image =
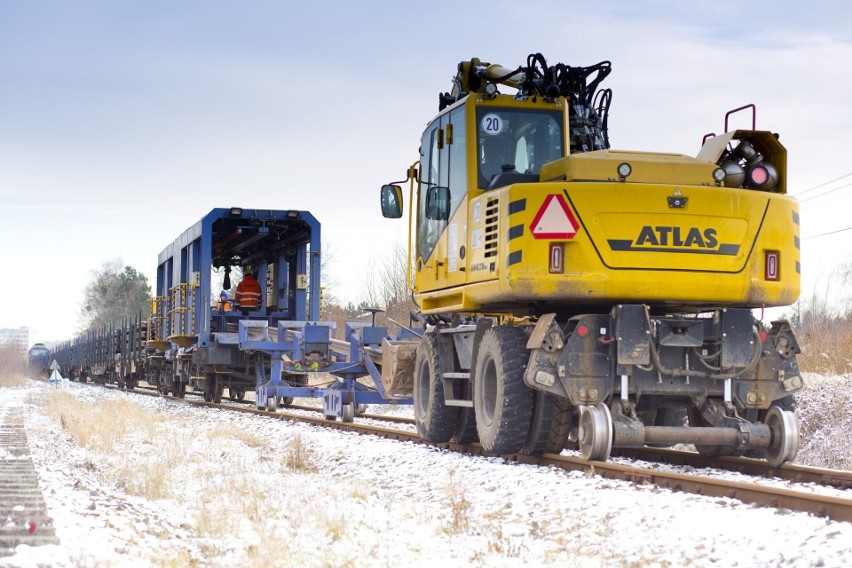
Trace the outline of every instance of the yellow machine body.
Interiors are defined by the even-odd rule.
[[[490,97],[475,92],[446,109],[430,124],[423,138],[419,177],[412,182],[414,223],[411,238],[415,297],[424,314],[460,312],[507,312],[519,316],[541,312],[560,305],[643,303],[689,310],[727,306],[750,307],[789,305],[798,298],[800,282],[798,205],[786,192],[786,151],[771,132],[736,131],[708,139],[695,159],[681,154],[598,150],[570,154],[568,107],[565,99],[521,98],[498,94]],[[749,141],[773,165],[779,179],[772,191],[727,187],[713,177],[721,155],[731,142]],[[524,166],[504,175],[508,183],[485,186],[480,172],[488,118],[504,123],[510,158]],[[535,165],[534,134],[525,133],[521,118],[549,112],[565,133],[558,156]],[[427,190],[447,184],[451,198],[448,220],[430,219]]]
[[[774,133],[756,130],[754,104],[728,112],[723,135],[707,134],[696,156],[611,149],[607,125],[612,92],[599,86],[612,69],[608,60],[586,67],[550,64],[537,52],[515,70],[474,59],[459,64],[451,92],[439,94],[439,115],[428,124],[420,142],[420,160],[408,170],[410,285],[427,327],[399,369],[410,369],[416,427],[424,440],[463,443],[477,439],[484,450],[495,454],[558,452],[576,443],[585,459],[608,459],[612,448],[692,444],[705,456],[749,453],[777,466],[796,457],[799,438],[793,395],[804,385],[795,357],[801,351],[788,321],[757,321],[751,308],[788,305],[797,300],[800,284],[798,203],[786,193],[786,151]],[[403,216],[403,187],[389,183],[381,188],[382,214],[390,219]],[[751,108],[752,129],[728,131],[728,116]],[[503,86],[517,91],[503,95]]]
[[[409,283],[427,328],[407,356],[388,353],[398,369],[410,369],[416,427],[423,438],[433,442],[478,443],[493,454],[558,452],[576,443],[585,459],[608,459],[612,448],[692,444],[705,456],[748,453],[775,466],[794,459],[800,441],[793,396],[804,384],[795,358],[801,351],[788,321],[757,321],[751,308],[795,303],[800,289],[799,215],[797,201],[786,193],[786,151],[774,133],[756,130],[754,104],[728,112],[723,135],[706,135],[697,155],[611,150],[608,125],[611,90],[599,87],[612,68],[609,60],[585,67],[550,64],[537,52],[515,70],[475,59],[459,63],[451,92],[439,94],[439,114],[427,126],[420,143],[420,160],[409,168]],[[389,183],[381,188],[382,214],[390,219],[403,216],[403,187]],[[728,131],[729,115],[751,108],[752,129]]]

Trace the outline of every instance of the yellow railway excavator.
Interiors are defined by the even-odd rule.
[[[409,284],[427,326],[417,345],[394,346],[390,363],[382,366],[389,391],[413,390],[417,429],[428,441],[465,443],[477,439],[492,454],[554,452],[577,444],[587,460],[606,460],[613,448],[692,443],[705,455],[748,454],[778,465],[795,457],[799,436],[793,396],[803,385],[796,361],[799,348],[789,323],[777,320],[767,326],[752,315],[755,308],[792,304],[800,292],[798,203],[786,192],[786,151],[773,132],[756,130],[753,104],[727,114],[724,134],[706,136],[698,155],[611,150],[606,126],[612,91],[599,87],[612,68],[607,61],[588,67],[548,66],[542,54],[532,54],[525,65],[512,70],[475,59],[460,63],[451,92],[439,94],[439,112],[422,135],[419,160],[409,168],[405,180],[381,187],[382,215],[394,219],[403,216],[403,184],[409,181]],[[728,131],[728,118],[736,111],[751,112],[752,129]]]

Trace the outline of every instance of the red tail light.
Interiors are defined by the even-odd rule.
[[[749,171],[749,175],[750,181],[753,186],[757,188],[763,187],[767,182],[769,178],[768,172],[766,168],[760,165],[754,167]]]
[[[780,253],[777,251],[765,251],[765,280],[770,281],[779,281]]]
[[[564,243],[550,243],[549,266],[549,272],[553,274],[560,274],[564,273]]]

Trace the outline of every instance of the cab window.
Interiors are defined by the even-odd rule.
[[[440,237],[447,225],[447,220],[437,219],[427,209],[426,193],[429,187],[445,187],[449,189],[450,195],[449,213],[451,217],[466,198],[467,188],[467,164],[466,160],[467,138],[464,109],[460,107],[442,116],[427,128],[421,141],[421,170],[418,212],[418,232],[417,255],[425,261],[430,257]]]
[[[477,132],[479,167],[478,187],[485,190],[495,176],[504,172],[538,174],[543,164],[561,158],[564,154],[562,112],[553,110],[504,109],[491,107],[477,108]]]
[[[440,153],[438,145],[439,129],[439,122],[436,122],[426,130],[422,139],[421,148],[421,167],[418,212],[418,232],[417,255],[424,260],[428,259],[437,242],[438,238],[446,223],[444,220],[430,219],[427,210],[426,194],[429,187],[440,185]]]

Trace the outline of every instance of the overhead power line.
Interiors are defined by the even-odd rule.
[[[799,204],[808,204],[813,201],[836,192],[842,189],[847,187],[852,186],[852,182],[847,182],[849,183],[844,184],[825,192],[809,196],[803,199],[799,199]],[[835,196],[835,198],[839,196]]]
[[[847,177],[852,176],[852,172],[850,172],[841,176],[837,178],[817,185],[802,191],[795,194],[796,197],[798,197],[805,194],[820,188],[831,184]]]
[[[802,240],[807,240],[816,238],[830,235],[840,233],[845,231],[852,230],[852,226],[844,228],[826,232],[820,234],[803,237]]]

